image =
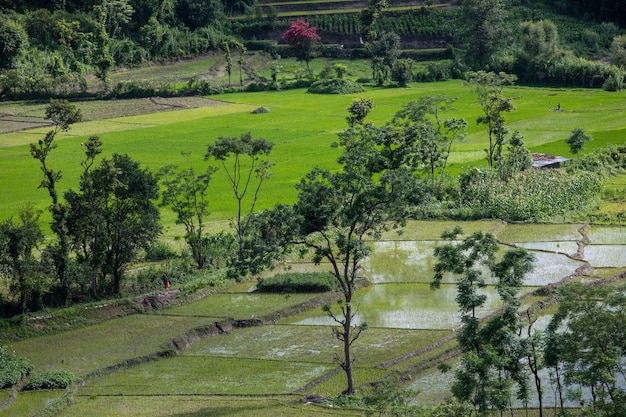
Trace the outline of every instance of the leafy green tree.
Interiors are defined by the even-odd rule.
[[[19,57],[24,53],[28,46],[28,36],[22,26],[17,22],[4,15],[0,15],[0,70],[10,69],[14,67]]]
[[[486,150],[489,167],[494,167],[501,161],[502,155],[502,151],[508,132],[506,125],[505,114],[516,109],[511,99],[504,96],[503,91],[503,85],[512,84],[516,79],[516,75],[480,71],[469,74],[469,83],[474,89],[478,97],[484,115],[477,119],[478,124],[483,124],[487,126],[489,138],[489,146]]]
[[[418,159],[413,163],[429,175],[434,185],[437,171],[439,171],[440,178],[443,178],[453,142],[465,140],[467,124],[464,119],[454,118],[443,119],[444,114],[453,110],[452,104],[457,100],[443,95],[438,96],[427,96],[402,105],[402,109],[395,114],[392,123],[396,129],[396,133],[405,140],[413,143],[414,149],[414,154]]]
[[[191,250],[193,257],[199,269],[204,267],[205,257],[205,249],[204,222],[206,217],[209,213],[208,208],[207,192],[211,177],[215,169],[209,166],[204,172],[197,174],[191,164],[187,170],[176,171],[176,167],[170,165],[161,169],[160,174],[162,184],[165,188],[162,193],[162,204],[170,207],[177,214],[177,223],[185,226],[185,239]]]
[[[383,85],[389,78],[393,67],[400,54],[400,38],[395,32],[382,32],[369,45],[370,52],[373,57],[372,66],[374,77],[378,85]]]
[[[565,141],[568,145],[572,153],[576,154],[584,148],[585,143],[592,140],[592,136],[586,133],[583,128],[577,128],[572,130],[571,134]]]
[[[134,13],[134,9],[128,0],[102,0],[102,8],[106,16],[105,23],[107,34],[112,38],[117,38],[123,36],[123,30],[130,22]]]
[[[19,298],[19,304],[22,314],[27,311],[29,303],[35,294],[42,294],[47,291],[49,282],[39,265],[34,253],[42,242],[44,237],[39,225],[40,212],[35,211],[30,205],[19,211],[20,224],[15,224],[11,218],[0,223],[0,264],[3,265],[11,278],[10,292]]]
[[[532,270],[534,257],[524,249],[517,248],[506,251],[498,261],[498,244],[493,235],[476,232],[457,243],[463,231],[458,227],[446,232],[441,237],[450,242],[439,246],[435,249],[436,262],[432,288],[439,288],[445,273],[452,273],[457,279],[457,300],[461,315],[462,328],[457,338],[463,353],[461,367],[457,372],[457,379],[452,388],[452,392],[459,400],[471,402],[478,413],[485,415],[491,407],[502,411],[511,407],[512,389],[515,382],[523,395],[527,394],[527,376],[520,364],[525,353],[523,344],[518,336],[521,330],[521,323],[518,312],[520,305],[517,295],[523,284],[524,275]],[[487,297],[483,290],[487,283],[484,267],[497,279],[496,288],[502,303],[500,311],[483,323],[477,311],[485,304]]]
[[[501,180],[506,181],[519,172],[529,169],[532,166],[533,160],[531,153],[524,145],[522,136],[518,131],[514,131],[508,142],[507,152],[502,159],[500,164],[498,164],[498,170]]]
[[[224,5],[224,10],[228,15],[239,14],[244,14],[249,8],[253,7],[257,3],[256,0],[222,0]]]
[[[524,22],[520,25],[521,47],[516,57],[516,65],[522,78],[526,80],[536,82],[541,81],[546,76],[545,71],[546,66],[555,63],[564,58],[568,55],[560,45],[558,37],[558,31],[556,26],[551,20],[542,20],[537,22]]]
[[[611,63],[626,70],[626,35],[620,35],[622,36],[617,36],[613,39],[610,50],[611,52]]]
[[[392,81],[396,81],[400,87],[406,87],[409,83],[413,81],[413,59],[398,59],[394,64],[392,68],[391,75]]]
[[[388,0],[370,0],[370,4],[369,7],[361,11],[360,19],[362,31],[361,32],[361,38],[364,42],[368,43],[377,38],[378,37],[377,28],[377,22],[384,10],[390,6]]]
[[[626,415],[626,393],[620,383],[620,378],[626,373],[626,369],[623,358],[626,354],[626,295],[624,286],[616,287],[586,286],[576,283],[567,286],[560,295],[558,311],[553,317],[547,329],[548,341],[546,353],[550,365],[559,370],[563,377],[563,382],[567,385],[584,387],[591,393],[591,404],[584,406],[593,413],[609,417],[616,417]]]
[[[69,129],[71,125],[82,120],[82,114],[78,108],[66,100],[59,100],[51,99],[50,104],[46,107],[45,118],[53,122],[53,129],[47,132],[44,138],[39,140],[37,144],[30,143],[30,152],[34,159],[38,160],[44,177],[39,187],[47,189],[52,201],[50,210],[52,215],[52,223],[51,228],[57,237],[58,241],[51,249],[53,260],[61,287],[67,304],[70,300],[70,285],[68,273],[70,246],[66,221],[67,217],[67,206],[58,198],[57,183],[62,177],[61,171],[52,169],[49,165],[48,159],[51,151],[58,145],[53,141],[58,133]]]
[[[225,39],[222,43],[222,49],[224,50],[225,54],[226,64],[225,69],[228,75],[228,85],[230,88],[231,84],[232,62],[232,57],[230,49],[230,41],[226,40]]]
[[[373,79],[378,86],[382,86],[389,77],[389,69],[384,63],[384,59],[381,57],[374,57],[371,62],[372,71],[372,75]]]
[[[267,241],[278,241],[285,245],[312,252],[314,262],[328,261],[343,298],[337,303],[338,313],[331,304],[324,306],[324,310],[337,325],[333,332],[335,337],[343,344],[343,352],[336,359],[346,375],[347,385],[344,393],[354,393],[352,346],[367,327],[366,323],[355,322],[354,295],[361,279],[361,263],[370,252],[367,240],[378,238],[384,230],[399,227],[408,216],[408,198],[413,195],[415,180],[410,162],[412,157],[402,143],[387,143],[387,128],[380,128],[368,123],[357,123],[340,134],[338,146],[343,150],[339,159],[340,169],[331,171],[317,168],[308,173],[297,186],[298,199],[295,205],[290,207],[278,206],[273,212],[264,230]],[[403,158],[390,158],[389,146],[394,147]]]
[[[95,252],[90,255],[91,259],[100,259],[101,276],[111,275],[113,282],[113,292],[119,295],[123,278],[127,265],[135,259],[139,251],[147,247],[156,240],[161,230],[158,209],[153,202],[158,196],[158,183],[156,177],[126,155],[114,154],[112,159],[103,159],[99,166],[91,171],[89,178],[92,183],[79,194],[68,195],[72,212],[71,218],[81,220],[81,214],[86,207],[94,211],[89,218],[101,222],[98,229],[99,244],[84,247]],[[76,230],[81,225],[71,224],[71,230]],[[95,226],[90,224],[90,230],[94,230]],[[93,203],[85,201],[90,198]]]
[[[16,356],[14,352],[9,351],[6,347],[0,345],[0,389],[3,389],[11,387],[19,383],[22,379],[30,374],[33,369],[33,365],[31,364],[24,358]]]
[[[134,161],[127,155],[114,154],[111,161],[104,160],[98,169],[94,170],[93,177],[102,180],[95,184],[95,188],[104,194],[108,195],[107,204],[100,209],[103,210],[107,232],[105,265],[107,272],[113,276],[115,294],[120,294],[120,287],[127,265],[136,259],[137,254],[155,241],[161,231],[161,226],[159,222],[159,212],[154,202],[158,197],[158,183],[156,177],[146,168],[141,168],[138,162]]]
[[[348,114],[347,121],[350,127],[354,127],[358,124],[363,124],[364,120],[374,107],[374,102],[370,99],[358,98],[360,99],[354,99],[351,104],[348,108]]]
[[[110,46],[111,40],[107,32],[106,27],[107,14],[105,9],[101,6],[95,6],[94,11],[97,17],[94,34],[94,39],[91,59],[96,68],[96,76],[102,81],[105,92],[109,90],[109,82],[108,77],[110,70],[114,67],[115,63],[113,57],[110,52]]]
[[[234,41],[233,43],[239,53],[238,62],[237,60],[239,67],[239,76],[240,86],[243,86],[243,68],[245,61],[245,54],[247,50],[247,49],[244,44],[238,41]]]
[[[17,91],[20,87],[22,83],[23,79],[19,71],[15,69],[11,69],[0,73],[0,95],[4,95],[6,93],[11,94]]]
[[[246,215],[254,212],[263,183],[271,177],[270,169],[273,165],[269,160],[261,158],[270,154],[273,147],[272,143],[263,138],[254,139],[249,131],[238,137],[219,137],[215,143],[208,146],[205,156],[205,160],[212,159],[219,162],[228,178],[233,194],[237,202],[237,212],[234,224],[238,240],[239,250],[239,260],[245,264],[244,240],[247,236],[251,221],[251,217]],[[245,204],[250,204],[246,209]]]
[[[85,158],[81,163],[83,170],[80,180],[80,190],[82,194],[69,190],[63,195],[69,206],[67,221],[69,234],[77,254],[78,261],[89,265],[92,297],[98,298],[98,278],[101,271],[101,266],[104,261],[103,248],[105,240],[104,222],[101,211],[97,209],[102,205],[102,201],[98,201],[91,172],[97,156],[102,153],[102,143],[99,137],[94,135],[89,138],[87,142],[80,145],[86,148]]]
[[[225,19],[223,6],[220,0],[177,0],[175,8],[177,19],[190,29],[194,30],[214,24],[218,24]]]
[[[462,41],[462,46],[465,51],[465,62],[474,69],[487,69],[497,60],[498,56],[509,44],[510,32],[505,22],[507,15],[503,0],[464,0],[461,7],[462,13],[461,32],[459,37]]]
[[[545,368],[545,362],[543,354],[546,344],[545,334],[532,328],[537,319],[534,312],[530,308],[526,310],[526,323],[525,321],[527,335],[522,341],[524,353],[525,351],[528,368],[532,374],[536,392],[538,404],[539,417],[543,417],[544,402],[543,398],[544,392],[544,385],[543,376],[540,371]],[[524,403],[527,405],[527,401]]]

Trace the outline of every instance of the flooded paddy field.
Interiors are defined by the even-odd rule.
[[[345,375],[339,370],[335,358],[343,348],[331,332],[335,324],[320,307],[302,309],[297,314],[254,327],[240,328],[208,338],[194,340],[176,356],[166,357],[97,377],[78,389],[76,405],[67,409],[67,416],[85,415],[80,411],[100,404],[104,408],[109,398],[133,408],[135,402],[147,410],[151,403],[171,399],[206,410],[218,398],[265,399],[281,395],[298,397],[304,394],[335,396],[345,388]],[[367,322],[369,327],[353,346],[355,382],[357,386],[381,379],[394,370],[408,375],[406,388],[415,392],[414,404],[434,404],[449,396],[458,359],[455,336],[460,327],[454,276],[446,276],[439,290],[431,290],[434,263],[433,250],[443,242],[439,237],[443,231],[456,226],[456,222],[411,222],[403,234],[386,233],[381,241],[371,242],[372,254],[363,264],[363,275],[371,284],[359,289],[354,298],[358,322]],[[219,320],[261,318],[276,311],[303,305],[320,294],[263,294],[255,292],[254,280],[233,285],[224,290],[188,304],[160,310],[150,315],[133,315],[110,324],[117,329],[133,327],[134,332],[124,338],[104,325],[65,333],[65,337],[75,333],[81,362],[68,366],[81,376],[117,361],[156,351],[170,338],[196,326],[207,326]],[[510,225],[494,221],[461,223],[466,234],[479,230],[493,233],[499,241],[502,253],[512,247],[524,247],[536,256],[535,269],[527,275],[521,295],[526,294],[525,307],[543,298],[532,292],[545,285],[558,285],[565,278],[588,282],[611,277],[626,269],[626,228],[571,225]],[[64,345],[54,343],[56,335],[42,338],[35,351],[29,351],[18,342],[13,347],[40,366],[63,359]],[[482,318],[501,307],[492,277],[486,276],[487,286],[481,290],[488,297],[485,306],[478,313]],[[329,271],[329,264],[316,265],[299,260],[279,266],[273,273],[292,271]],[[104,363],[92,359],[99,334],[106,335],[106,345],[114,348]],[[542,329],[549,324],[551,309],[538,318],[533,328]],[[141,350],[125,350],[120,347],[133,345],[127,338],[144,341]],[[452,370],[442,374],[436,367],[443,362],[452,366]],[[546,388],[546,404],[550,404],[551,388]]]

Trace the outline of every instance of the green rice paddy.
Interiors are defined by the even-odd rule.
[[[473,92],[459,81],[413,84],[407,89],[367,87],[367,93],[351,96],[323,96],[308,94],[303,90],[219,95],[220,103],[146,115],[132,108],[155,105],[144,101],[128,102],[126,115],[112,108],[125,103],[76,103],[88,114],[108,114],[106,119],[91,118],[59,136],[58,145],[49,159],[52,167],[63,171],[61,190],[76,187],[83,155],[79,144],[95,133],[102,137],[106,158],[115,152],[126,153],[155,171],[167,163],[188,164],[180,152],[190,152],[193,166],[202,167],[206,145],[221,136],[237,136],[248,131],[276,143],[270,158],[275,164],[273,176],[262,193],[259,209],[296,200],[295,183],[313,167],[335,168],[338,151],[330,146],[345,125],[346,108],[355,97],[371,98],[376,103],[369,120],[381,124],[389,120],[402,104],[426,95],[446,94],[459,99],[451,116],[467,118],[470,133],[466,141],[456,145],[450,158],[450,173],[458,173],[465,164],[484,166],[485,130],[474,122],[481,112]],[[303,403],[301,395],[312,393],[335,396],[345,388],[345,378],[332,358],[341,348],[329,329],[331,323],[319,307],[265,326],[236,328],[232,332],[196,341],[180,354],[92,378],[72,393],[72,404],[55,415],[73,416],[272,416],[365,415],[360,411],[337,411]],[[454,343],[432,346],[458,327],[454,288],[450,279],[436,292],[427,287],[432,275],[432,252],[444,230],[458,224],[468,233],[478,230],[494,233],[503,245],[527,246],[538,258],[537,270],[529,275],[524,293],[573,273],[586,260],[596,269],[586,280],[610,276],[625,268],[625,231],[619,227],[591,227],[582,260],[572,259],[581,238],[580,224],[554,225],[507,225],[498,221],[475,222],[410,222],[402,235],[387,232],[379,242],[372,242],[375,251],[365,264],[366,276],[374,285],[359,291],[355,301],[361,319],[372,325],[354,345],[356,383],[360,385],[383,378],[390,371],[383,364],[401,358],[391,369],[408,370],[447,351]],[[248,281],[189,304],[148,314],[136,314],[83,328],[11,343],[16,353],[29,359],[38,373],[48,369],[67,369],[83,377],[135,358],[158,357],[168,343],[191,329],[229,318],[250,319],[305,302],[316,295],[251,294],[255,281]],[[514,98],[517,109],[508,116],[510,129],[519,129],[531,151],[572,156],[564,142],[573,128],[582,127],[595,138],[584,152],[611,144],[622,144],[626,136],[626,101],[623,94],[596,90],[511,87],[505,93]],[[42,210],[50,204],[46,191],[37,188],[42,175],[27,146],[43,137],[47,127],[0,134],[0,191],[3,196],[0,220],[16,215],[17,209],[30,202]],[[223,173],[217,172],[210,188],[211,228],[226,228],[235,206]],[[433,368],[417,375],[409,387],[415,390],[418,403],[430,403],[447,395],[447,381]],[[62,392],[20,393],[16,404],[0,412],[0,416],[29,416],[51,404]],[[182,235],[171,212],[162,210],[167,239]],[[11,106],[11,111],[41,117],[43,107],[24,104]],[[301,261],[280,265],[293,270],[325,269]],[[272,110],[267,114],[251,114],[252,110],[262,106]],[[498,307],[494,296],[484,314]],[[196,62],[184,71],[202,71]],[[559,103],[563,111],[553,111]]]
[[[447,115],[468,119],[469,135],[466,141],[455,146],[450,158],[449,171],[457,174],[465,164],[485,165],[484,152],[486,132],[474,122],[480,113],[474,92],[460,81],[412,84],[410,88],[368,88],[367,92],[358,95],[334,96],[307,94],[305,90],[293,90],[259,93],[235,93],[216,96],[223,104],[141,115],[133,115],[84,122],[74,125],[69,132],[59,135],[58,146],[50,156],[50,165],[64,174],[58,188],[62,190],[77,186],[83,154],[80,145],[89,135],[98,134],[104,143],[104,157],[109,157],[115,152],[128,154],[154,171],[169,163],[185,166],[189,162],[180,153],[191,152],[190,160],[197,168],[205,165],[203,158],[207,145],[221,136],[238,136],[248,131],[255,137],[264,137],[276,144],[269,158],[274,164],[272,179],[266,183],[259,202],[259,208],[268,208],[277,203],[292,203],[297,195],[293,185],[313,167],[334,168],[339,151],[330,146],[337,138],[337,133],[346,128],[346,109],[355,97],[371,98],[376,106],[369,117],[371,121],[382,124],[388,121],[403,104],[422,96],[444,94],[457,98],[456,111]],[[623,143],[626,126],[626,101],[621,93],[612,93],[598,90],[510,87],[505,93],[513,97],[517,110],[508,115],[510,130],[519,129],[530,151],[571,156],[565,141],[573,128],[582,127],[595,138],[587,147],[587,151],[610,144]],[[3,196],[0,218],[14,217],[18,209],[29,202],[44,210],[49,204],[47,193],[37,187],[41,181],[41,173],[35,160],[29,155],[28,145],[43,137],[47,127],[0,134],[0,191]],[[224,172],[217,171],[209,190],[212,196],[210,200],[211,219],[217,221],[229,219],[236,203],[230,195]],[[179,234],[172,215],[164,210],[163,217],[172,235]],[[252,110],[261,106],[269,108],[270,114],[251,114]],[[552,111],[560,102],[563,112]],[[121,106],[125,104],[109,101],[109,106]]]
[[[341,351],[341,344],[332,336],[331,323],[320,308],[314,308],[268,325],[234,329],[226,333],[196,340],[176,356],[159,358],[158,354],[169,341],[196,327],[205,326],[226,318],[249,319],[301,303],[317,295],[293,294],[253,294],[254,281],[247,281],[188,304],[159,311],[155,314],[136,314],[85,328],[13,343],[11,348],[34,363],[37,372],[47,369],[68,369],[80,376],[93,375],[73,391],[71,404],[57,414],[70,417],[81,416],[178,415],[208,415],[309,416],[321,412],[332,415],[365,415],[360,411],[338,411],[305,404],[302,399],[305,394],[335,396],[345,388],[345,377],[332,358]],[[422,253],[437,244],[437,240],[419,240],[416,236],[432,239],[450,226],[451,222],[410,222],[403,236],[376,243],[366,268],[366,274],[387,257],[422,270],[413,277],[408,270],[397,276],[395,269],[383,267],[373,285],[360,290],[354,298],[359,320],[367,321],[370,326],[353,346],[356,386],[381,379],[393,370],[410,373],[413,377],[406,387],[415,392],[414,404],[434,404],[447,396],[452,374],[443,375],[434,367],[454,349],[453,331],[459,328],[454,284],[443,284],[441,289],[434,291],[429,288],[430,267]],[[578,266],[581,262],[564,256],[562,247],[582,238],[579,225],[509,225],[499,222],[473,222],[462,225],[468,230],[494,231],[503,244],[528,246],[541,260],[538,269],[544,272],[564,258]],[[27,416],[49,404],[62,393],[56,392],[20,393],[18,400],[9,410],[16,413],[0,415]],[[592,226],[585,233],[594,238],[585,248],[610,245],[623,248],[621,228]],[[152,359],[131,367],[121,366],[116,372],[108,371],[99,375],[98,371],[133,358],[152,355]],[[540,274],[526,282],[523,294],[555,280],[549,274]],[[491,296],[481,315],[500,307],[489,285],[484,291]],[[539,317],[536,327],[545,326],[550,316]],[[598,268],[616,273],[626,267],[623,259],[620,268]],[[533,295],[524,301],[527,306],[539,298]],[[448,363],[456,363],[453,354]],[[564,240],[549,240],[557,236]]]

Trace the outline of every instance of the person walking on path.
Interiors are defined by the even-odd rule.
[[[170,286],[170,282],[168,277],[166,273],[163,273],[162,279],[165,290],[166,288],[167,290]]]

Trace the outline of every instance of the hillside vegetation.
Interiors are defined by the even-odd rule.
[[[503,414],[622,417],[626,411],[623,381],[611,375],[624,373],[624,237],[626,160],[624,87],[626,54],[622,1],[524,1],[512,0],[412,1],[120,0],[0,1],[0,258],[0,344],[0,396],[0,415],[120,415],[387,415],[431,417]],[[558,162],[554,169],[539,169],[543,162]]]

